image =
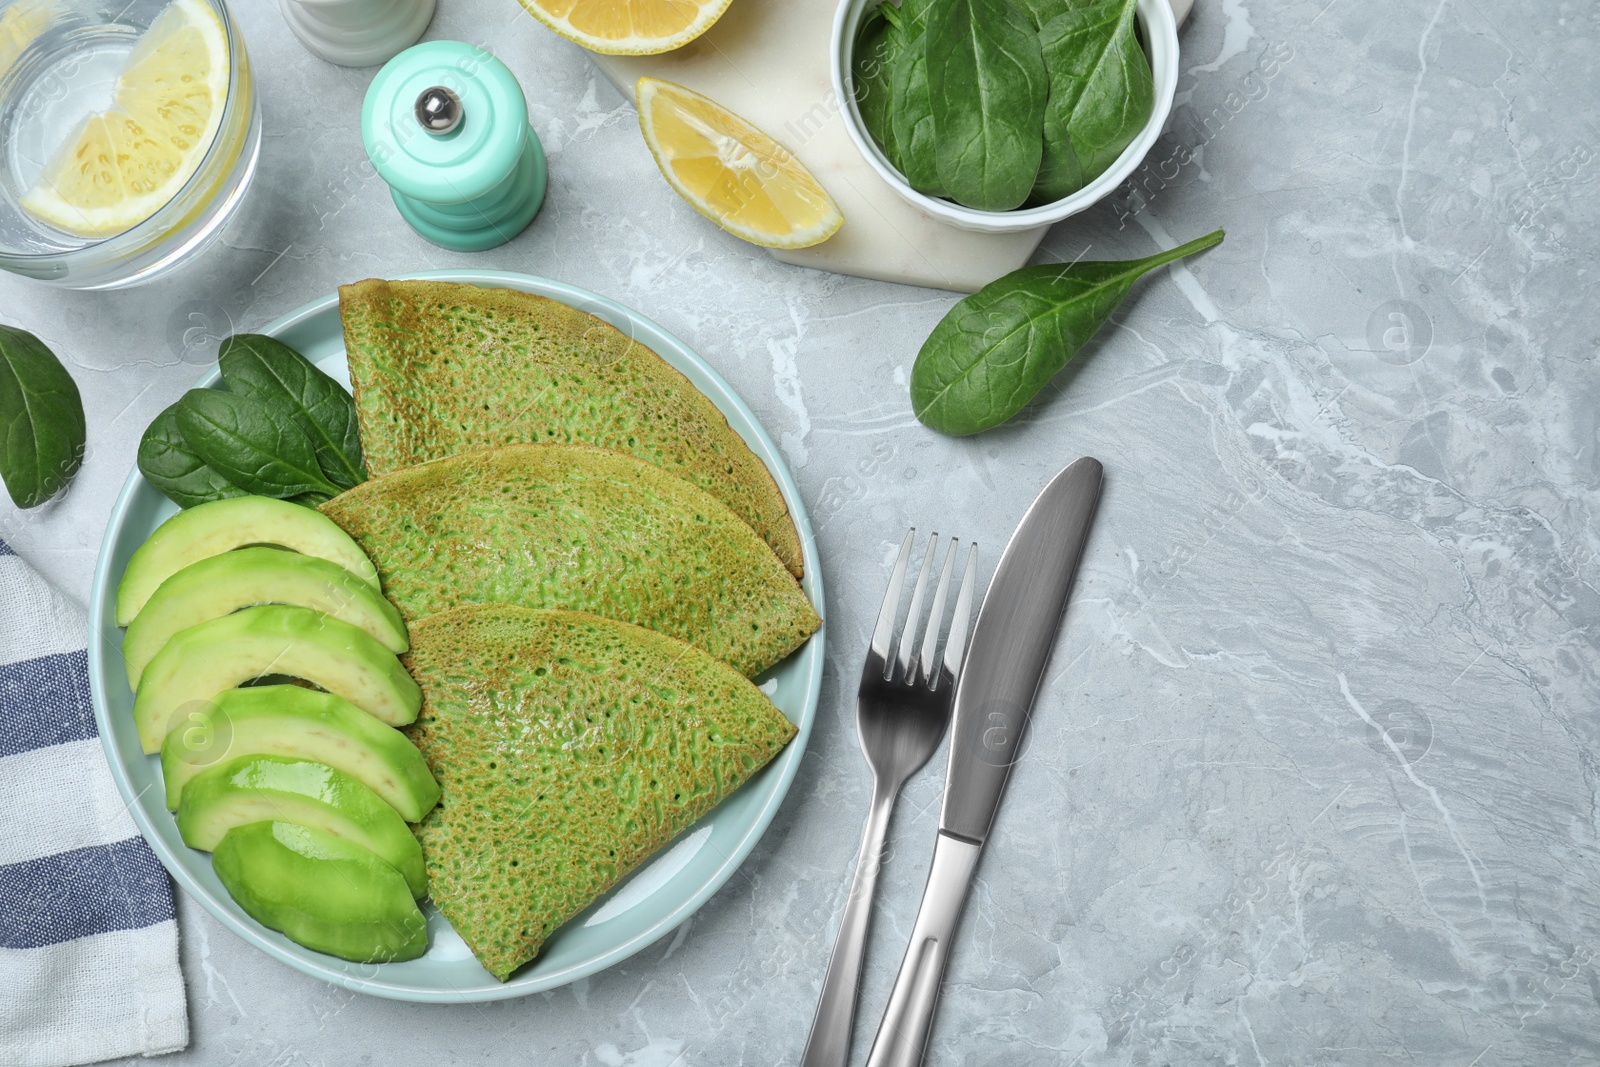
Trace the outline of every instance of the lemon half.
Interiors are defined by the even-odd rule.
[[[36,183],[20,200],[20,207],[43,223],[79,237],[100,238],[118,235],[147,219],[172,199],[199,167],[220,126],[229,82],[229,55],[226,31],[214,9],[202,0],[172,0],[136,43],[117,82],[113,109],[89,116],[44,169]]]
[[[646,76],[639,79],[636,92],[642,134],[663,174],[675,190],[698,211],[735,236],[765,247],[792,249],[814,245],[831,237],[844,222],[837,204],[804,165],[783,145],[709,98],[672,82]]]
[[[633,55],[658,54],[683,46],[705,32],[726,10],[732,0],[520,0],[524,7],[535,17],[557,33],[591,50],[605,54]]]

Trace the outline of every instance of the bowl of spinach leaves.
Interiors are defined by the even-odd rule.
[[[972,231],[1016,232],[1047,225],[1084,210],[1114,190],[1137,168],[1160,134],[1170,111],[1178,74],[1176,23],[1168,0],[843,0],[834,19],[831,74],[849,134],[868,163],[908,202],[935,218]]]

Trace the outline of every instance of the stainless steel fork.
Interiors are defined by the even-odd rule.
[[[950,542],[926,624],[922,625],[922,604],[936,554],[938,534],[932,534],[916,582],[895,655],[891,659],[902,588],[916,533],[913,527],[903,541],[875,627],[859,685],[857,721],[860,745],[874,775],[873,796],[848,899],[800,1067],[845,1067],[849,1053],[870,912],[892,810],[903,783],[927,762],[945,734],[965,646],[976,579],[976,544],[970,545],[942,657],[936,659],[943,616],[959,540]],[[919,655],[916,644],[919,628],[924,632]]]

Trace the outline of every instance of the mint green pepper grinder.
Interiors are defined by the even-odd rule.
[[[528,226],[540,208],[547,188],[547,166],[541,146],[529,123],[525,98],[515,77],[502,62],[481,47],[453,41],[436,41],[408,48],[382,67],[366,93],[361,121],[364,146],[378,174],[388,183],[397,208],[408,223],[431,243],[457,251],[481,251],[506,243]]]

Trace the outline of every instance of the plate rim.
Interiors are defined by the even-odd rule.
[[[149,821],[112,741],[113,723],[101,665],[108,623],[106,607],[114,598],[110,572],[114,544],[143,476],[135,463],[114,503],[97,557],[91,593],[88,662],[91,697],[100,743],[117,789],[138,830],[172,878],[217,921],[261,952],[306,974],[356,992],[412,1003],[475,1003],[519,998],[570,984],[630,958],[682,925],[728,882],[764,836],[787,795],[803,759],[817,715],[825,657],[826,621],[798,651],[807,658],[804,699],[794,739],[767,768],[777,772],[761,805],[734,848],[686,900],[642,930],[594,958],[542,975],[531,972],[496,985],[454,990],[423,987],[351,974],[323,961],[334,959],[297,945],[289,949],[268,939],[268,929],[249,917],[242,922],[193,877]],[[514,271],[446,268],[393,275],[389,280],[435,280],[511,289],[555,299],[603,319],[618,328],[642,326],[664,338],[676,353],[655,353],[681,372],[670,355],[683,355],[717,392],[708,391],[690,381],[726,417],[735,413],[752,434],[730,424],[752,447],[779,487],[800,538],[804,576],[800,583],[820,616],[824,616],[824,590],[814,534],[797,483],[776,444],[740,394],[696,350],[649,317],[607,297],[569,283]],[[278,337],[338,306],[338,291],[312,300],[252,332]],[[212,364],[194,385],[205,388],[220,381],[219,365]],[[364,965],[377,972],[384,964]],[[632,874],[647,869],[643,862]]]

